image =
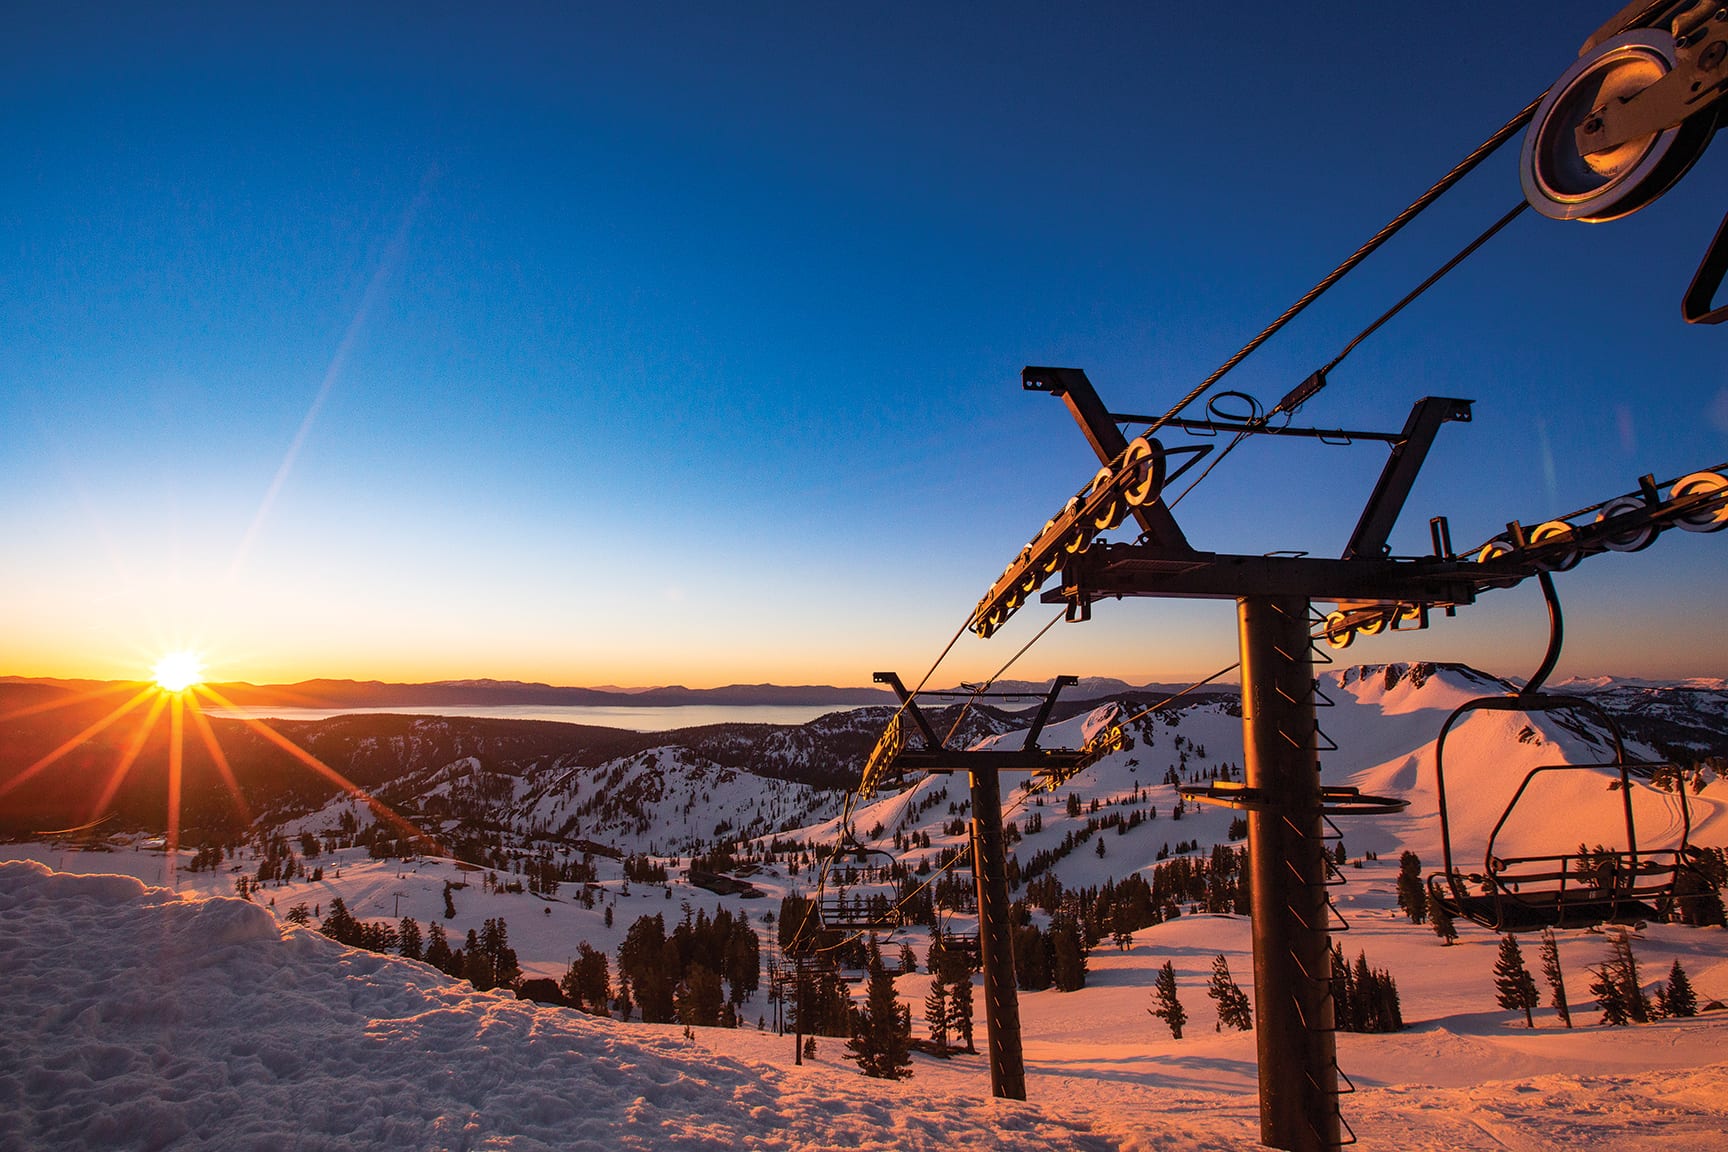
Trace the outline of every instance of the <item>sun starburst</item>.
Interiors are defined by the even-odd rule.
[[[167,692],[180,693],[202,683],[204,672],[202,660],[196,653],[189,651],[179,651],[166,654],[158,660],[152,672],[155,683]]]
[[[0,715],[0,720],[11,720],[118,695],[129,686],[136,693],[7,780],[0,780],[0,797],[7,796],[132,714],[131,732],[125,733],[106,779],[92,782],[95,798],[89,823],[65,832],[92,830],[113,815],[108,810],[151,743],[159,721],[166,715],[169,728],[159,746],[165,751],[166,827],[163,882],[174,885],[180,846],[188,719],[200,738],[209,761],[243,821],[249,824],[253,816],[238,780],[206,712],[206,702],[228,712],[247,729],[289,755],[339,791],[367,803],[376,819],[421,851],[438,850],[432,838],[380,800],[275,729],[265,720],[248,716],[214,687],[204,683],[204,663],[197,653],[185,650],[167,653],[153,666],[151,683],[108,686]]]

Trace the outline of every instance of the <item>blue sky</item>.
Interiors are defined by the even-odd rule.
[[[1004,564],[1096,466],[1058,403],[1018,390],[1025,363],[1082,366],[1118,410],[1161,411],[1562,71],[1612,4],[1465,4],[1298,15],[1271,3],[1216,14],[1151,6],[364,6],[15,5],[0,66],[0,481],[13,496],[0,511],[0,673],[138,676],[166,647],[198,647],[221,679],[516,677],[567,683],[865,682],[877,667],[921,674]],[[1475,398],[1476,422],[1444,429],[1394,545],[1424,551],[1428,515],[1449,514],[1459,543],[1728,458],[1724,332],[1682,325],[1677,300],[1720,216],[1721,150],[1644,213],[1601,227],[1526,217],[1354,354],[1302,416],[1317,423],[1396,427],[1422,394]],[[1559,578],[1572,617],[1566,672],[1722,675],[1724,537],[1668,533],[1650,552],[1601,558]],[[1338,553],[1381,462],[1380,449],[1247,444],[1177,512],[1199,547]],[[1271,403],[1520,196],[1512,145],[1228,380]],[[1229,605],[1145,601],[1101,606],[1090,625],[1058,627],[1014,669],[1168,680],[1210,672],[1235,656]],[[1535,588],[1496,594],[1425,634],[1362,642],[1352,659],[1461,658],[1500,673],[1528,672],[1544,640]],[[990,642],[963,640],[946,671],[981,676],[1011,656],[1046,617],[1035,608]]]

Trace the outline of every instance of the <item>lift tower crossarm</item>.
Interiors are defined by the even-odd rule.
[[[925,741],[925,748],[903,747],[894,753],[886,771],[896,776],[911,769],[930,773],[1023,771],[1041,773],[1070,771],[1083,765],[1085,749],[1040,749],[1036,743],[1047,723],[1062,689],[1078,684],[1078,678],[1071,675],[1058,676],[1042,701],[1021,749],[951,749],[939,738],[911,692],[906,689],[895,672],[878,672],[873,675],[875,682],[888,685],[901,701],[903,710],[910,715]]]
[[[1471,418],[1471,400],[1428,397],[1419,400],[1412,410],[1400,438],[1395,444],[1343,554],[1343,559],[1380,558],[1390,553],[1386,542],[1441,425],[1451,421],[1468,422]]]
[[[1121,458],[1129,444],[1083,370],[1075,368],[1027,366],[1022,371],[1023,390],[1044,392],[1061,398],[1102,464],[1109,465]],[[1131,510],[1150,542],[1173,551],[1188,551],[1190,546],[1169,510],[1161,503],[1148,503]]]

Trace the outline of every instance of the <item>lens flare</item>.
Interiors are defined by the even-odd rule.
[[[153,675],[156,684],[165,691],[177,693],[183,692],[201,682],[203,678],[203,667],[201,659],[194,653],[186,651],[165,654],[154,666]]]

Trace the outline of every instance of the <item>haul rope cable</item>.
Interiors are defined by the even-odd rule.
[[[1245,423],[1251,426],[1241,429],[1196,478],[1173,500],[1166,501],[1166,507],[1173,509],[1250,435],[1264,427],[1273,415],[1290,415],[1324,386],[1330,373],[1361,343],[1429,289],[1529,208],[1528,201],[1520,202],[1349,341],[1339,353],[1314,373],[1292,395],[1302,394],[1300,399],[1286,407],[1289,397],[1264,416],[1256,410]],[[1248,393],[1221,393],[1220,395],[1242,395],[1258,409],[1260,403]],[[1319,385],[1304,393],[1308,381],[1317,381]]]
[[[1429,206],[1458,183],[1529,120],[1546,96],[1544,92],[1413,202],[1221,366],[1160,417],[1153,419],[1142,433],[1110,458],[1099,475],[1124,467],[1136,444],[1143,445],[1218,381]],[[1248,421],[1262,428],[1271,416],[1291,413],[1326,386],[1326,374],[1361,343],[1496,235],[1529,205],[1526,200],[1508,212],[1357,335],[1327,366],[1314,373],[1277,403],[1266,416]],[[1243,430],[1167,508],[1172,507],[1220,464],[1255,427]],[[976,608],[968,627],[978,620]]]
[[[1285,326],[1441,196],[1457,184],[1491,154],[1529,123],[1549,93],[1546,89],[1387,224],[1184,397],[1163,416],[1151,423],[1142,435],[1151,437]],[[1617,28],[1616,35],[1640,26],[1671,0],[1653,0]],[[1504,220],[1458,258],[1462,259],[1505,224]],[[1283,401],[1274,412],[1283,408]]]

